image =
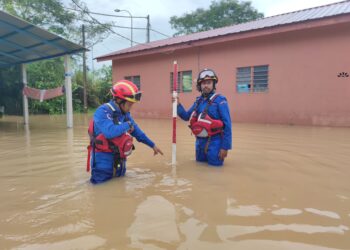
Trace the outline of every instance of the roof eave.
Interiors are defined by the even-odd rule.
[[[252,30],[236,33],[223,35],[196,40],[188,41],[180,43],[147,49],[143,50],[127,52],[120,54],[109,55],[105,56],[97,57],[97,62],[112,60],[117,60],[149,55],[159,53],[169,53],[177,50],[213,44],[218,43],[243,39],[253,38],[280,33],[288,32],[321,27],[338,24],[346,23],[350,23],[350,14],[342,14],[340,15],[334,16],[326,18],[308,20],[301,22],[286,24]]]

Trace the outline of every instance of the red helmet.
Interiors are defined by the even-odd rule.
[[[136,102],[140,101],[142,92],[140,92],[135,84],[130,81],[126,80],[120,80],[113,84],[113,85],[111,89],[111,93],[113,96],[114,97],[120,98],[120,99],[135,103]]]

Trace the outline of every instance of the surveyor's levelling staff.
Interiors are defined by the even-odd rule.
[[[114,177],[124,176],[126,169],[126,159],[131,153],[133,149],[133,137],[152,148],[155,155],[159,153],[163,155],[162,151],[155,145],[137,125],[131,116],[130,112],[132,105],[141,100],[141,94],[136,85],[129,81],[125,80],[120,80],[113,85],[111,92],[113,99],[108,103],[101,105],[95,112],[93,119],[90,123],[88,132],[90,137],[89,153],[87,165],[88,172],[91,164],[91,177],[90,181],[95,184],[104,182]]]
[[[199,74],[197,80],[197,90],[201,92],[201,96],[198,97],[190,109],[186,111],[179,101],[177,108],[178,115],[185,121],[191,121],[189,126],[196,137],[196,160],[202,162],[208,162],[209,165],[218,166],[222,166],[224,160],[227,156],[227,152],[232,148],[232,134],[230,113],[226,98],[222,95],[215,93],[216,85],[218,82],[218,78],[214,71],[209,69],[204,69]]]

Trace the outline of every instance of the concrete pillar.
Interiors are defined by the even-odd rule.
[[[24,124],[27,125],[29,124],[29,114],[28,103],[28,99],[26,95],[23,95],[23,110],[24,120]],[[27,77],[26,66],[25,64],[21,64],[21,71],[23,87],[26,87],[27,85]]]
[[[65,71],[65,82],[66,102],[66,107],[67,123],[67,127],[69,128],[73,128],[73,112],[72,93],[72,87],[71,80],[72,74],[71,70],[70,59],[69,55],[65,55],[64,61]]]

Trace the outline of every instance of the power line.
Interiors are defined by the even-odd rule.
[[[149,29],[154,32],[162,35],[169,38],[172,37],[156,30],[152,29]]]
[[[101,39],[96,40],[94,43],[86,47],[86,48],[90,48],[103,40],[104,40],[110,36],[111,35],[110,33],[106,36],[105,36]],[[92,24],[96,24],[90,20],[85,19],[81,18],[76,18],[77,20]],[[113,25],[108,25],[111,27],[121,28],[130,29],[130,27],[121,26]],[[113,32],[115,35],[119,35],[117,33]],[[140,29],[147,29],[145,28],[137,28]],[[108,49],[112,51],[114,50]],[[136,41],[133,42],[137,43]],[[129,41],[131,40],[129,39],[128,39]],[[124,38],[123,36],[122,38]]]
[[[132,27],[127,26],[111,25],[108,26],[112,27],[125,29],[129,29]],[[157,33],[164,36],[168,38],[172,37],[168,35],[153,29],[150,29],[150,31]],[[95,24],[89,20],[80,18],[76,18],[76,19],[84,22],[89,22],[87,23]],[[137,27],[133,27],[133,29],[140,30],[147,30],[147,28]]]
[[[109,26],[118,28],[131,29],[131,27],[129,26],[122,26],[110,24],[108,24]],[[76,17],[75,19],[80,21],[87,22],[92,24],[96,24],[87,19],[82,18],[78,18]],[[148,28],[138,27],[133,27],[133,29],[145,30]]]
[[[126,29],[130,29],[132,28],[130,27],[125,26],[111,25],[111,27],[122,28]],[[134,27],[131,29],[139,30],[147,30],[147,28],[138,27]]]
[[[130,18],[130,16],[125,16],[119,15],[109,14],[94,12],[89,11],[90,14],[105,16],[116,17],[126,18]],[[148,17],[144,16],[146,17],[142,16],[132,16],[132,18],[142,18],[146,19]],[[63,7],[70,10],[77,11],[79,12],[80,11],[72,8],[66,7]],[[81,8],[80,6],[77,7]],[[73,0],[71,1],[75,2]]]
[[[108,29],[111,32],[129,41],[133,41],[132,40],[127,37],[120,34],[111,29],[109,26],[100,22],[95,18],[91,16],[90,11],[88,10],[83,9],[82,7],[77,4],[75,0],[72,0],[73,3],[80,9],[81,9],[81,11],[89,16],[92,20]],[[134,43],[141,44],[139,43],[134,41],[132,42],[136,42]]]
[[[94,12],[90,12],[92,11],[82,9],[77,3],[72,0],[75,5],[82,10],[73,9],[75,8],[64,7],[64,8],[75,11],[80,12],[82,11],[83,12],[87,14],[91,17],[89,14],[99,15],[104,16],[117,17],[126,18],[130,18],[130,16],[124,16],[109,14]],[[172,37],[168,35],[154,29],[150,28],[150,30],[154,32],[169,38]],[[115,25],[111,25],[112,27],[128,29],[131,29],[131,27],[121,26]],[[137,27],[133,27],[133,29],[143,30],[147,30],[148,28]],[[132,16],[132,18],[146,18],[148,17],[136,16]],[[131,41],[131,39],[128,40]]]
[[[154,32],[169,38],[172,37],[156,30],[150,28],[150,30]],[[111,27],[122,28],[127,29],[131,29],[131,27],[123,26],[114,25],[110,25]],[[133,27],[133,29],[143,30],[147,30],[147,28],[137,27]]]
[[[91,16],[90,11],[87,9],[85,9],[78,5],[75,0],[72,0],[72,1],[82,12],[86,14],[95,22],[103,26],[109,30],[112,33],[129,41],[133,41],[127,37],[120,34],[111,29],[110,26],[102,23],[95,18]],[[141,46],[143,46],[149,48],[154,48],[146,43],[141,43],[134,41],[133,42]],[[152,31],[154,31],[153,29]]]

